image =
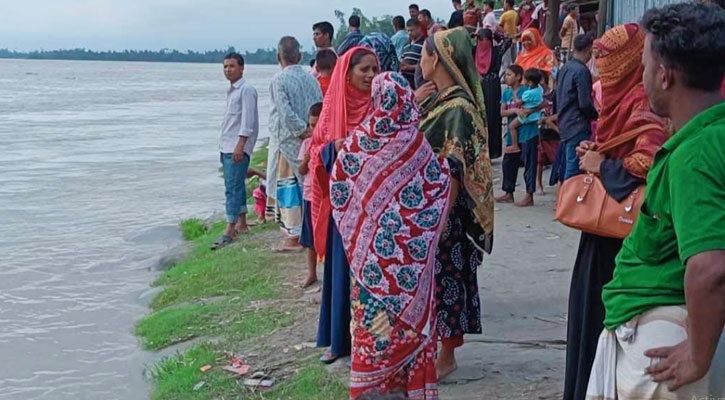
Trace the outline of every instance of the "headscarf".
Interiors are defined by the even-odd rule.
[[[449,204],[450,178],[447,162],[436,155],[418,128],[419,119],[413,91],[408,81],[398,73],[385,73],[375,78],[373,85],[373,111],[348,138],[338,155],[330,180],[330,196],[334,218],[340,232],[353,277],[356,281],[352,294],[353,320],[353,347],[351,379],[351,399],[367,391],[381,387],[395,388],[394,381],[404,373],[406,393],[432,394],[437,383],[433,356],[436,344],[436,310],[435,249],[445,224]],[[370,341],[373,322],[381,312],[385,317],[384,322],[375,325],[376,340]],[[372,302],[379,302],[384,308],[367,307]],[[417,367],[405,370],[412,362]]]
[[[363,37],[363,38],[358,45],[370,48],[374,51],[378,58],[381,72],[392,71],[399,71],[399,60],[394,45],[387,35],[380,33],[372,33]]]
[[[468,32],[464,27],[437,33],[433,38],[435,50],[442,64],[456,84],[437,93],[424,102],[423,109],[425,116],[421,124],[421,128],[436,152],[446,157],[454,159],[461,167],[462,175],[462,187],[470,199],[471,219],[464,228],[468,237],[480,248],[490,253],[493,240],[493,198],[492,175],[487,142],[487,131],[485,119],[485,108],[479,76],[472,56],[473,52],[471,40]]]
[[[545,44],[538,29],[534,28],[527,28],[522,34],[522,41],[526,36],[532,41],[532,46],[528,51],[524,48],[517,58],[515,64],[521,66],[524,70],[534,68],[544,71],[551,76],[552,71],[556,66],[554,54]]]
[[[614,137],[647,124],[656,124],[659,128],[643,132],[636,140],[607,151],[608,157],[616,159],[623,159],[625,168],[635,176],[644,177],[651,166],[654,154],[669,136],[666,121],[652,112],[642,82],[643,67],[641,60],[644,47],[645,34],[636,23],[617,26],[607,31],[594,45],[598,50],[596,65],[599,71],[602,90],[602,107],[597,125],[596,144],[601,145]]]
[[[371,101],[370,92],[362,92],[350,84],[347,80],[347,76],[351,60],[355,54],[361,51],[374,54],[370,49],[363,47],[355,47],[339,58],[333,73],[328,91],[323,101],[323,108],[310,145],[310,173],[307,179],[312,179],[311,187],[313,188],[312,194],[311,209],[314,237],[314,243],[317,254],[325,255],[327,234],[329,223],[330,206],[329,199],[328,174],[321,160],[321,151],[329,142],[345,138],[368,114]]]
[[[475,52],[475,62],[478,73],[482,76],[488,74],[491,66],[493,51],[493,32],[489,29],[482,29],[479,34]]]

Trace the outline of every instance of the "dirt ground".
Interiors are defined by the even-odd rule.
[[[483,334],[467,336],[465,345],[458,351],[459,369],[440,383],[441,398],[461,400],[476,399],[558,399],[562,398],[565,354],[567,300],[571,275],[579,240],[579,233],[554,221],[555,189],[546,187],[547,195],[535,197],[535,206],[523,209],[508,204],[495,206],[495,237],[493,253],[485,257],[478,274],[482,311]],[[495,194],[501,194],[500,162],[494,162]],[[523,178],[519,176],[516,197],[521,198],[524,193]],[[548,182],[547,171],[543,180]]]
[[[555,196],[553,188],[547,188],[547,195],[535,197],[536,206],[524,209],[511,205],[496,205],[496,228],[493,254],[485,257],[478,274],[483,316],[483,335],[467,335],[465,344],[457,353],[459,369],[440,383],[441,399],[557,399],[562,397],[565,359],[566,314],[568,289],[579,237],[578,232],[564,227],[555,221],[553,211]],[[293,326],[264,339],[271,347],[287,349],[285,353],[274,352],[273,359],[286,358],[295,344],[315,341],[319,293],[309,291],[304,294],[297,288],[290,293],[302,315]],[[289,286],[301,280],[305,273],[300,266],[290,267],[295,272],[288,274]],[[500,194],[500,162],[494,162],[496,195]],[[340,372],[345,370],[345,360],[340,360],[328,369]],[[523,196],[523,180],[520,176],[516,196]],[[297,354],[309,357],[319,351],[307,349]],[[289,264],[302,263],[297,259]],[[320,267],[318,275],[323,275]]]

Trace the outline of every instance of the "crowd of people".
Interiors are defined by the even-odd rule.
[[[645,201],[627,239],[583,231],[574,265],[569,299],[564,399],[690,399],[722,394],[724,374],[714,359],[725,323],[725,61],[725,11],[712,4],[676,4],[648,10],[641,21],[613,27],[598,39],[581,29],[577,4],[567,4],[558,28],[564,58],[543,41],[541,31],[547,28],[547,3],[505,1],[504,12],[496,19],[491,0],[479,8],[473,0],[452,0],[454,11],[447,25],[436,23],[429,11],[411,4],[408,20],[398,15],[392,21],[395,35],[363,31],[359,16],[349,18],[349,32],[336,49],[333,45],[334,27],[326,21],[312,25],[317,52],[309,70],[301,65],[300,43],[288,35],[278,42],[279,71],[271,80],[270,142],[266,175],[247,169],[259,128],[256,90],[243,79],[244,60],[236,53],[224,59],[224,72],[230,83],[219,151],[225,175],[227,228],[213,248],[222,248],[247,230],[244,177],[254,173],[267,179],[255,192],[256,207],[279,224],[285,236],[273,252],[307,251],[307,274],[302,287],[316,284],[318,262],[324,262],[317,345],[327,349],[319,360],[325,364],[350,355],[350,398],[392,394],[411,399],[438,399],[437,382],[457,369],[456,352],[467,334],[481,333],[481,308],[477,272],[494,243],[494,202],[513,203],[518,171],[523,163],[526,196],[516,206],[533,206],[535,191],[544,191],[543,169],[551,164],[550,187],[585,173],[600,180],[608,196],[620,202],[647,185]],[[491,160],[502,156],[503,194],[494,198]]]

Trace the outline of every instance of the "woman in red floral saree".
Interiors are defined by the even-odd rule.
[[[407,80],[399,73],[385,73],[375,78],[373,85],[373,112],[350,136],[340,150],[330,181],[330,195],[334,219],[340,231],[352,274],[352,363],[350,396],[353,400],[365,393],[403,392],[409,399],[438,399],[435,364],[436,340],[435,249],[446,220],[449,205],[450,177],[447,162],[437,157],[418,128],[418,111],[414,101],[414,94]]]

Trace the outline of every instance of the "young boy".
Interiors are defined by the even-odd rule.
[[[337,61],[337,55],[331,50],[326,49],[324,50],[320,50],[316,55],[316,64],[319,75],[317,79],[322,91],[323,97],[324,97],[330,84],[332,73]]]
[[[311,208],[312,188],[311,186],[312,180],[306,177],[303,184],[303,192],[304,208],[302,231],[300,237],[299,242],[302,247],[307,248],[307,254],[308,274],[306,280],[301,284],[302,288],[307,288],[317,282],[317,255],[314,248]],[[308,115],[308,128],[307,137],[303,142],[298,156],[299,164],[299,171],[301,175],[306,176],[309,172],[309,163],[310,159],[309,148],[312,138],[312,134],[317,124],[322,108],[322,103],[316,103],[310,107]]]
[[[525,71],[523,75],[524,84],[527,88],[520,97],[515,98],[514,100],[518,108],[522,108],[526,111],[519,111],[519,116],[510,123],[509,129],[511,133],[513,142],[508,151],[513,153],[520,151],[519,143],[525,140],[519,140],[519,129],[522,125],[531,124],[538,124],[542,114],[538,110],[543,102],[543,89],[540,85],[542,78],[542,73],[538,69],[530,68]]]
[[[556,155],[559,142],[559,133],[557,124],[556,107],[556,90],[550,85],[545,74],[542,81],[542,85],[544,92],[544,98],[542,116],[539,122],[539,147],[538,154],[537,185],[540,196],[545,194],[543,183],[543,170],[546,165],[554,165],[556,160]],[[557,168],[553,166],[549,184],[552,185],[557,181]]]
[[[505,152],[502,164],[503,172],[503,182],[502,189],[505,193],[494,200],[500,203],[513,203],[518,171],[522,154],[524,158],[526,189],[527,194],[525,199],[515,205],[524,207],[533,206],[533,194],[536,188],[536,182],[535,178],[538,147],[538,128],[536,123],[528,123],[520,126],[519,136],[515,140],[522,145],[524,151]],[[506,137],[507,149],[513,148],[515,142],[510,128],[514,120],[518,118],[521,109],[517,107],[522,103],[518,100],[523,97],[524,93],[532,89],[521,84],[522,77],[525,73],[519,65],[510,65],[505,72],[505,83],[509,86],[502,95],[501,106],[501,115],[507,118],[509,128]]]

